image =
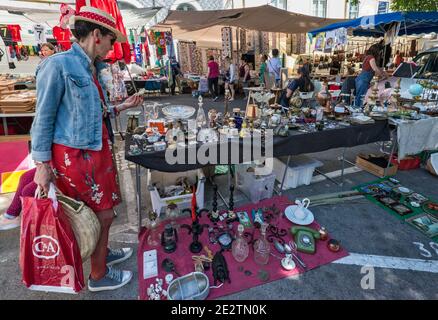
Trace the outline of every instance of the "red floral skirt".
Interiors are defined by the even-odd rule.
[[[85,150],[77,149],[58,144],[53,144],[52,149],[52,165],[56,178],[56,185],[62,193],[70,197],[83,202],[95,212],[107,210],[112,208],[121,202],[120,192],[115,165],[113,159],[112,148],[107,129],[103,123],[102,136],[102,149],[98,151]]]

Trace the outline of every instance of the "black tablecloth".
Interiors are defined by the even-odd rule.
[[[351,147],[381,141],[386,141],[390,140],[390,133],[387,121],[376,121],[376,124],[357,125],[308,133],[303,133],[291,130],[289,137],[274,137],[273,157],[277,157],[325,151],[330,149],[342,147]],[[198,162],[193,164],[170,164],[165,161],[165,151],[157,152],[149,152],[134,156],[128,154],[132,140],[128,134],[126,141],[125,150],[125,159],[140,165],[146,168],[167,172],[180,172],[200,168],[210,164],[203,164]],[[239,149],[239,163],[244,162],[244,156],[249,157],[246,149],[244,153],[242,138],[239,141],[229,142],[228,160],[220,161],[220,156],[218,151],[217,164],[227,164],[231,163],[232,153],[231,143],[237,144]],[[186,151],[186,159],[188,158]]]

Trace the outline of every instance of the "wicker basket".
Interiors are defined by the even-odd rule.
[[[81,253],[82,261],[85,262],[91,255],[94,251],[100,237],[101,227],[98,219],[93,211],[82,202],[75,200],[64,195],[57,194],[57,198],[60,204],[61,203],[65,213],[69,220],[77,241]]]

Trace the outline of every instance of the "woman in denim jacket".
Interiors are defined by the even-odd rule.
[[[107,55],[116,41],[126,41],[125,36],[117,30],[114,18],[105,12],[92,7],[83,6],[75,17],[73,33],[78,40],[70,50],[54,55],[40,64],[37,69],[37,101],[36,116],[31,130],[32,142],[32,157],[37,166],[34,181],[47,193],[50,182],[55,182],[58,189],[66,195],[81,201],[94,210],[101,224],[101,235],[91,259],[91,272],[88,283],[89,291],[99,291],[116,289],[128,283],[132,277],[132,272],[115,269],[110,266],[127,259],[132,255],[132,249],[126,248],[116,250],[108,249],[108,239],[109,231],[114,215],[113,207],[120,203],[120,192],[111,150],[110,134],[103,120],[108,114],[117,115],[120,111],[139,105],[142,101],[141,97],[134,95],[118,106],[108,106],[104,92],[97,76],[103,65],[99,61]]]

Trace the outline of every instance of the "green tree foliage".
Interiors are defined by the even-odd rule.
[[[391,3],[391,10],[396,11],[438,11],[438,0],[392,0]],[[346,0],[349,2],[354,5],[360,4],[360,0]]]

